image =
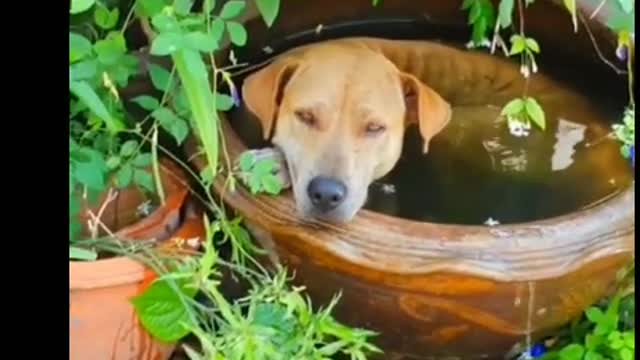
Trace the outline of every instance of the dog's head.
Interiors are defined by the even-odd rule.
[[[279,58],[266,67],[248,77],[243,84],[243,94],[247,107],[260,120],[265,139],[270,139],[284,154],[288,163],[296,205],[301,216],[336,222],[348,222],[365,203],[369,184],[386,174],[393,168],[401,153],[405,126],[417,122],[424,141],[424,152],[427,152],[430,139],[446,125],[451,115],[450,106],[435,92],[412,75],[400,72],[395,65],[381,54],[368,49],[330,45],[317,45]]]

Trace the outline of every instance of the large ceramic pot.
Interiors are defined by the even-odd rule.
[[[168,359],[175,346],[154,339],[140,323],[129,299],[143,293],[157,276],[152,270],[128,257],[113,257],[89,262],[69,261],[70,324],[70,359],[79,360],[91,359],[118,360],[139,359],[157,360]],[[186,176],[175,163],[163,161],[160,167],[161,179],[166,196],[165,204],[141,219],[136,215],[145,198],[135,186],[120,191],[110,203],[104,195],[93,209],[96,214],[103,207],[101,220],[124,239],[147,240],[155,239],[163,246],[179,241],[204,238],[204,229],[200,215],[189,199]],[[84,210],[80,218],[87,218]]]
[[[224,190],[224,200],[245,218],[247,225],[274,261],[286,264],[296,275],[296,281],[306,286],[315,304],[325,303],[338,291],[343,292],[336,317],[350,324],[380,331],[377,342],[385,352],[384,359],[457,359],[497,359],[579,316],[584,308],[607,294],[615,284],[616,274],[634,256],[634,186],[630,186],[592,207],[541,220],[495,227],[450,225],[413,221],[364,210],[350,224],[339,226],[317,222],[304,222],[297,218],[292,194],[288,193],[275,197],[252,195],[240,187],[234,194]],[[303,2],[284,2],[275,27],[267,32],[260,19],[249,19],[246,25],[251,36],[247,49],[235,51],[238,57],[268,49],[280,51],[278,39],[287,39],[288,44],[295,43],[288,34],[314,34],[322,24],[325,32],[351,19],[393,18],[398,29],[405,24],[424,24],[424,36],[432,35],[445,27],[466,27],[466,14],[460,11],[460,1],[427,1],[405,0],[384,1],[374,10],[370,0],[308,0]],[[596,65],[589,81],[615,77],[615,73],[601,64],[585,29],[573,35],[569,14],[551,1],[537,1],[527,11],[527,34],[536,38],[546,51],[562,51],[568,57],[577,56]],[[225,140],[230,156],[236,157],[247,148],[224,114],[220,114]],[[590,27],[602,51],[613,54],[615,40],[595,18]],[[192,138],[186,147],[194,154],[197,144]],[[201,170],[206,164],[201,156],[193,161]],[[214,189],[222,195],[224,184],[218,180]],[[379,35],[366,29],[357,35]]]

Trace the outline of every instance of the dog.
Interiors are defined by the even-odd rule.
[[[499,106],[522,94],[524,79],[517,66],[490,54],[468,51],[430,41],[391,40],[360,37],[333,40],[302,46],[288,51],[275,58],[270,64],[247,77],[241,87],[246,107],[259,121],[264,139],[272,142],[274,149],[253,150],[264,156],[270,151],[282,152],[286,163],[286,185],[292,188],[298,215],[304,219],[314,219],[336,223],[348,223],[365,204],[369,185],[389,173],[394,167],[402,152],[404,135],[408,126],[417,125],[423,142],[423,153],[428,153],[430,141],[448,126],[452,116],[452,103],[461,106],[493,103]],[[529,94],[539,96],[538,100],[553,99],[554,82],[541,78],[527,84]]]

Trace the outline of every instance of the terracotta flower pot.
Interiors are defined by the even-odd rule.
[[[224,200],[241,215],[272,260],[286,264],[296,275],[296,281],[306,286],[315,304],[326,304],[336,292],[342,291],[342,298],[336,309],[337,318],[352,325],[365,327],[381,332],[376,341],[385,352],[384,359],[499,359],[512,349],[521,349],[527,341],[545,335],[579,315],[585,308],[610,292],[615,283],[616,274],[633,256],[635,227],[634,184],[592,207],[547,219],[511,225],[489,226],[444,225],[403,219],[364,210],[349,224],[339,226],[318,222],[303,222],[297,216],[291,192],[276,197],[254,196],[241,187],[234,193],[224,190]],[[283,49],[283,43],[305,43],[320,27],[338,29],[353,20],[372,18],[393,18],[398,29],[421,27],[429,34],[450,25],[467,29],[466,13],[460,11],[460,1],[424,1],[406,0],[384,1],[374,10],[369,0],[284,2],[274,27],[266,31],[260,19],[250,19],[245,25],[252,36],[247,47],[235,50],[236,57],[242,61],[269,48],[277,52]],[[560,51],[564,54],[593,62],[598,70],[589,74],[591,82],[616,75],[600,61],[584,28],[574,35],[567,11],[549,1],[537,1],[527,12],[527,34],[538,40],[545,52]],[[235,158],[248,147],[231,126],[226,114],[220,114],[226,144],[231,157]],[[602,51],[612,55],[616,38],[595,20],[591,29]],[[614,149],[593,164],[601,170],[620,168],[620,162],[609,161],[619,153]],[[189,139],[186,152],[195,154],[197,140]],[[358,35],[376,35],[375,30],[362,26]],[[207,164],[201,155],[193,160],[200,170]],[[214,184],[216,192],[223,194],[224,183],[219,181]],[[291,34],[304,34],[307,39],[297,38]],[[219,63],[224,64],[225,54],[221,54]],[[624,89],[624,80],[618,84]]]
[[[168,359],[174,348],[174,344],[166,344],[155,339],[142,327],[130,302],[131,298],[142,293],[156,277],[155,273],[141,264],[127,257],[116,257],[91,262],[69,261],[70,299],[70,359],[81,360],[119,359],[123,360],[138,359],[160,360]],[[135,187],[128,188],[119,193],[117,199],[105,207],[103,220],[125,238],[140,240],[156,239],[164,245],[181,239],[205,238],[201,215],[191,206],[184,219],[180,219],[180,213],[188,204],[188,193],[186,177],[175,164],[166,161],[161,164],[161,178],[166,196],[165,204],[159,207],[148,216],[139,221],[135,221],[135,213],[143,198]],[[97,205],[94,210],[101,207]]]

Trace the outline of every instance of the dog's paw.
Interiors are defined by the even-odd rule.
[[[279,182],[281,189],[286,189],[291,187],[291,181],[285,157],[277,148],[268,148],[245,150],[236,161],[236,167],[239,171],[238,174],[243,183],[249,187],[255,194],[255,188],[261,187],[260,182],[256,177],[264,177],[263,169],[269,169],[270,174],[274,176]]]

